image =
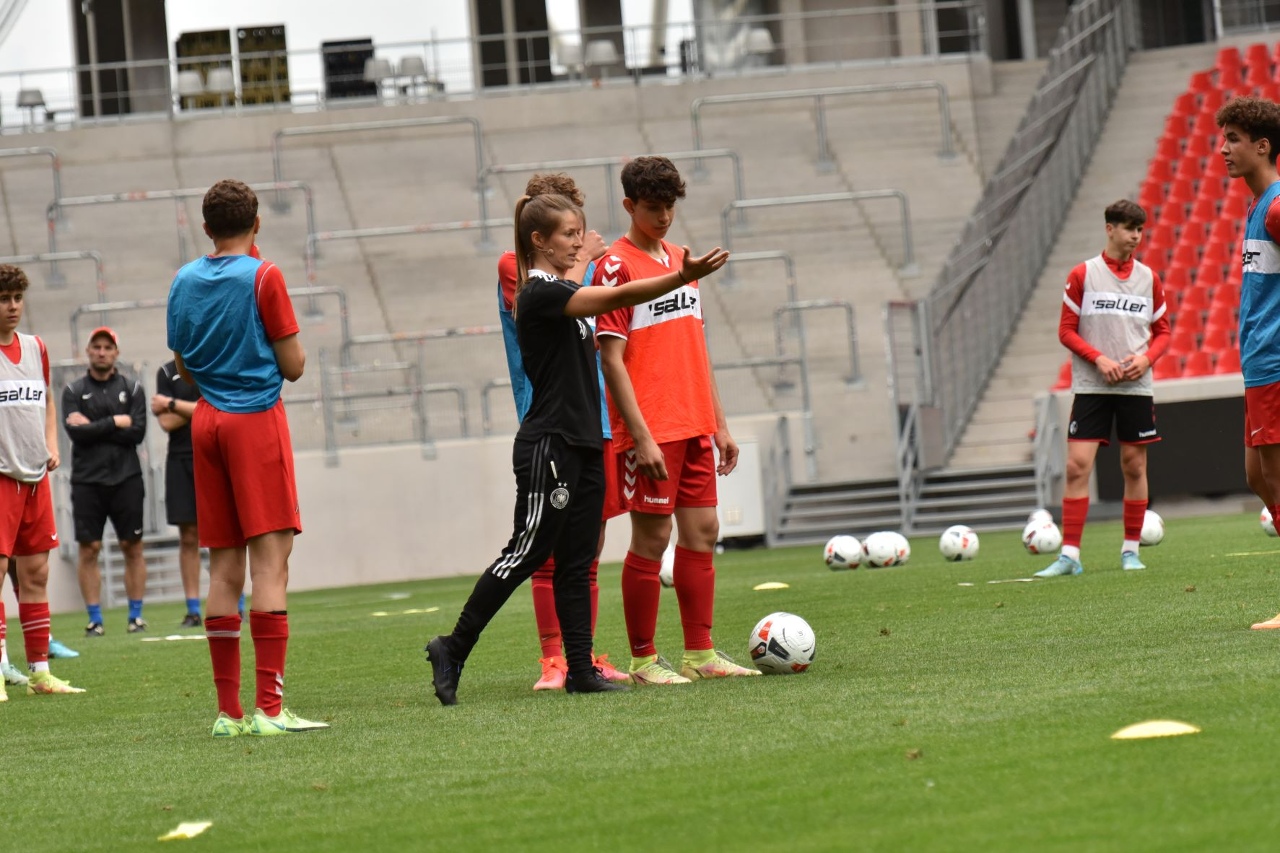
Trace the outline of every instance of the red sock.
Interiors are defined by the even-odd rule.
[[[592,561],[589,571],[589,579],[591,614],[591,630],[593,639],[595,635],[599,605],[599,596],[598,573],[599,559]]]
[[[206,635],[208,639],[213,675],[219,711],[238,720],[244,716],[239,694],[241,679],[241,663],[240,642],[241,618],[237,613],[226,616],[207,617],[205,621]]]
[[[0,600],[0,641],[6,640],[6,619],[5,606],[2,600]]]
[[[286,613],[250,611],[250,627],[255,655],[255,670],[256,678],[255,705],[270,717],[278,716],[282,707],[285,661],[289,633]]]
[[[1088,511],[1089,503],[1088,496],[1080,498],[1064,498],[1062,506],[1062,529],[1064,545],[1079,548]]]
[[[1124,499],[1123,504],[1123,515],[1124,539],[1130,541],[1136,541],[1140,540],[1143,525],[1148,504],[1148,500],[1134,500]]]
[[[25,651],[28,665],[48,661],[48,651],[50,632],[50,611],[48,602],[35,604],[19,603],[19,616],[23,631]]]
[[[654,640],[661,590],[659,575],[661,566],[660,561],[649,560],[628,551],[624,560],[621,583],[623,596],[624,616],[633,657],[645,657],[657,654]]]
[[[1268,507],[1268,508],[1271,513],[1273,520],[1279,517],[1276,513],[1280,510],[1280,505]]]
[[[538,630],[542,657],[546,658],[563,655],[561,632],[555,605],[553,578],[555,566],[553,557],[549,559],[535,571],[531,580],[531,588],[536,622]]]
[[[674,555],[673,574],[683,630],[685,649],[692,651],[713,649],[711,636],[714,608],[715,574],[712,553],[688,550],[676,545]]]

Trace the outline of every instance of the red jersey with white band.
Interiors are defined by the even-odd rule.
[[[1059,326],[1059,340],[1073,353],[1072,390],[1077,394],[1152,395],[1151,369],[1135,380],[1108,383],[1094,363],[1102,354],[1117,362],[1131,354],[1146,355],[1153,364],[1167,349],[1169,330],[1162,285],[1149,267],[1131,258],[1123,263],[1107,256],[1103,253],[1075,267],[1068,277]]]
[[[623,358],[642,415],[655,442],[659,444],[714,434],[717,429],[710,378],[710,364],[704,334],[699,282],[695,280],[648,303],[614,310],[597,318],[596,336],[612,335],[628,341]],[[683,263],[683,250],[662,240],[665,261],[654,258],[623,236],[611,246],[609,252],[597,265],[593,284],[608,286],[669,274]],[[608,402],[615,449],[621,453],[636,444],[610,397]]]

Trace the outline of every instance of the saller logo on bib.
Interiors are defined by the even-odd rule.
[[[682,292],[663,300],[652,303],[652,311],[655,316],[682,311],[692,310],[697,301],[697,297]]]
[[[569,501],[570,496],[568,490],[563,487],[558,487],[551,493],[550,500],[553,507],[558,510],[563,509]]]

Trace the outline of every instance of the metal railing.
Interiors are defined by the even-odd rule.
[[[316,264],[319,243],[326,242],[438,234],[480,230],[483,234],[488,228],[504,227],[511,228],[514,220],[508,219],[463,220],[446,222],[315,232],[308,234],[304,251],[304,258],[307,282],[312,283],[317,282],[318,274]],[[482,242],[476,248],[482,254],[490,250]]]
[[[732,250],[732,237],[728,218],[732,212],[771,207],[801,205],[836,202],[852,202],[856,204],[862,201],[882,199],[893,199],[898,202],[903,246],[903,260],[898,271],[902,276],[913,276],[921,274],[915,259],[908,198],[905,192],[899,189],[882,189],[865,191],[824,193],[805,195],[748,199],[727,203],[721,212],[722,246],[727,250]],[[732,280],[726,275],[725,281]]]
[[[1213,16],[1215,37],[1220,38],[1225,35],[1256,31],[1269,32],[1280,27],[1280,3],[1275,0],[1213,0]]]
[[[623,230],[617,216],[617,211],[620,207],[617,198],[618,183],[613,179],[614,171],[626,165],[633,158],[625,156],[612,156],[542,161],[531,163],[497,164],[486,167],[480,172],[479,183],[480,216],[483,221],[488,219],[487,189],[489,176],[499,174],[549,172],[575,168],[603,168],[605,175],[606,210],[608,218],[607,233],[619,233]],[[732,149],[706,149],[698,151],[656,152],[653,156],[662,156],[674,162],[693,159],[699,160],[723,158],[732,161],[735,200],[743,200],[745,192],[744,172],[740,155]],[[483,229],[481,239],[481,246],[487,249],[493,249],[487,229]],[[704,168],[700,176],[705,178],[707,174]],[[744,221],[740,213],[739,224]]]
[[[92,261],[95,268],[95,287],[100,300],[105,300],[107,293],[104,260],[100,252],[90,250],[84,251],[49,252],[0,257],[0,263],[16,264],[45,263],[50,264],[49,287],[59,289],[66,285],[66,279],[57,268],[58,262],[82,260]]]
[[[831,97],[925,90],[937,91],[942,141],[939,156],[944,159],[954,158],[953,131],[948,93],[945,86],[936,80],[883,84],[874,84],[768,92],[706,96],[694,99],[691,104],[691,122],[694,149],[703,148],[701,109],[708,105],[751,103],[776,100],[814,99],[818,154],[817,167],[820,172],[831,172],[836,166],[831,154],[827,131],[825,101]],[[696,177],[703,171],[701,160],[695,160],[693,172]]]
[[[1132,0],[1079,0],[1072,7],[1049,55],[1048,67],[1015,134],[928,297],[916,302],[891,304],[887,313],[890,367],[897,411],[916,404],[922,409],[913,431],[898,430],[900,439],[917,444],[914,465],[939,466],[949,459],[982,395],[1045,264],[1095,146],[1138,34]],[[918,478],[921,471],[899,471],[902,478]],[[940,454],[922,452],[931,447],[940,448]],[[900,454],[899,465],[912,461]]]
[[[62,198],[61,171],[61,161],[55,148],[44,146],[0,149],[0,158],[8,158],[38,156],[46,156],[50,158],[51,166],[53,197],[54,203]],[[50,227],[55,227],[52,223]]]
[[[401,129],[444,125],[467,124],[471,127],[477,176],[481,175],[484,169],[483,131],[479,120],[469,116],[434,116],[400,119],[285,128],[276,131],[273,135],[271,144],[274,180],[278,184],[284,182],[282,158],[283,139],[287,137],[312,136]],[[285,213],[289,208],[282,194],[277,193],[272,203],[273,209]],[[478,177],[476,189],[481,195],[481,219],[487,218],[483,206],[483,185]],[[316,230],[312,226],[309,231]]]

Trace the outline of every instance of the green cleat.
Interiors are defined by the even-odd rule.
[[[249,734],[260,737],[282,735],[288,733],[297,733],[330,728],[327,723],[311,721],[298,717],[286,708],[282,708],[280,714],[274,717],[269,717],[260,709],[255,709],[250,727]]]
[[[1035,573],[1034,577],[1043,578],[1074,575],[1080,575],[1083,571],[1082,563],[1064,555],[1059,555],[1054,563],[1039,572]]]
[[[746,668],[736,664],[726,653],[717,650],[713,652],[708,659],[700,661],[693,659],[686,655],[682,662],[681,675],[691,681],[701,679],[707,679],[731,677],[745,677],[762,675],[759,670]]]
[[[672,666],[661,656],[654,655],[648,658],[633,658],[629,673],[633,683],[639,686],[670,684],[688,684],[691,680],[676,672]]]
[[[82,688],[74,687],[67,682],[54,676],[48,670],[30,673],[27,689],[28,695],[77,694],[87,692]]]
[[[216,738],[228,738],[251,734],[252,724],[249,718],[234,718],[221,711],[212,728],[212,736]]]
[[[24,687],[28,684],[29,680],[27,676],[7,661],[0,665],[0,673],[3,683],[11,685]]]
[[[1121,565],[1124,570],[1128,571],[1145,569],[1147,567],[1141,561],[1137,553],[1133,551],[1123,551],[1121,557]]]

